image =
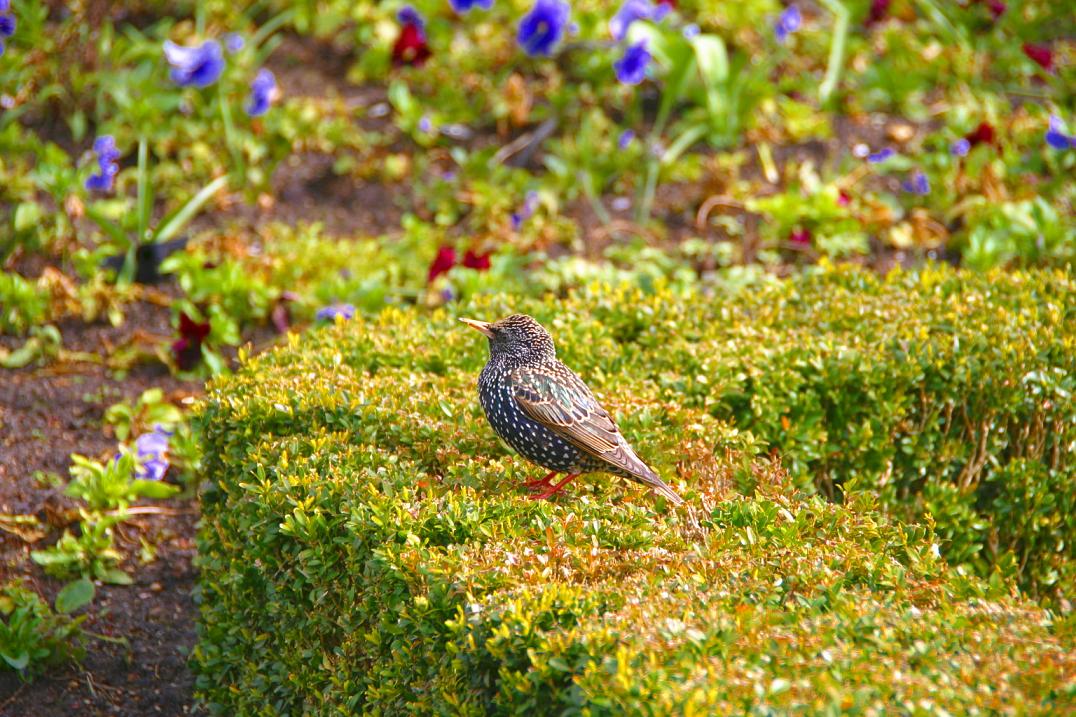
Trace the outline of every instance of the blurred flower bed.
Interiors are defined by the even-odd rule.
[[[15,574],[35,575],[30,558],[64,583],[65,597],[52,612],[19,586],[0,601],[0,613],[28,615],[50,628],[0,653],[19,675],[29,676],[77,630],[62,617],[92,602],[94,581],[124,583],[134,552],[152,560],[152,540],[122,551],[117,542],[146,501],[189,499],[200,459],[184,408],[205,378],[227,372],[240,345],[268,346],[280,334],[405,304],[434,309],[489,293],[559,295],[597,282],[678,293],[736,294],[823,260],[851,261],[882,271],[932,260],[983,270],[999,267],[1070,267],[1076,253],[1073,171],[1076,167],[1076,49],[1062,4],[1047,1],[823,0],[808,2],[685,0],[422,0],[414,3],[321,1],[72,3],[0,2],[0,366],[21,382],[49,372],[96,372],[123,386],[133,374],[183,387],[168,394],[131,383],[122,401],[97,401],[107,448],[73,457],[66,517],[47,526],[10,507],[0,514],[7,535],[38,536]],[[23,494],[3,505],[30,504]]]

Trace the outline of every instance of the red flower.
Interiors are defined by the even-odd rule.
[[[677,0],[656,0],[655,4],[658,6],[664,5],[671,9],[677,9]]]
[[[440,275],[448,272],[457,262],[457,257],[455,249],[451,246],[445,245],[440,248],[428,270],[428,283],[431,283]]]
[[[980,123],[976,129],[966,135],[965,138],[973,147],[979,144],[993,144],[995,139],[995,131],[991,124],[984,121]]]
[[[790,243],[798,247],[809,247],[812,241],[812,235],[809,229],[801,228],[792,231],[789,236]]]
[[[891,0],[872,0],[870,7],[868,16],[866,20],[866,25],[869,26],[883,21],[887,16],[890,8]]]
[[[484,254],[479,254],[470,248],[465,254],[462,262],[462,266],[480,271],[486,271],[490,269],[492,252],[488,252]]]
[[[185,371],[193,369],[199,362],[201,358],[201,349],[203,341],[207,338],[210,332],[210,325],[209,321],[202,323],[196,322],[184,312],[181,311],[178,330],[180,338],[173,343],[171,348],[177,365],[180,369]]]
[[[995,21],[1003,14],[1006,12],[1007,8],[1006,4],[1001,0],[985,0],[988,8],[992,14]],[[973,0],[978,4],[982,0]]]
[[[851,201],[851,195],[843,189],[840,189],[837,202],[839,206],[844,207],[848,206]]]
[[[1025,43],[1022,46],[1023,51],[1026,56],[1048,72],[1052,71],[1053,65],[1053,53],[1049,46],[1041,44]]]
[[[427,43],[424,31],[420,26],[414,23],[405,23],[392,49],[392,60],[395,65],[402,65],[421,66],[432,54]]]

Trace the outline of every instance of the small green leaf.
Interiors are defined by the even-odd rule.
[[[100,568],[94,571],[98,578],[104,582],[117,585],[129,585],[133,583],[132,578],[124,571],[118,568]]]
[[[68,614],[88,605],[94,599],[95,589],[93,582],[84,577],[69,583],[60,590],[55,599],[55,608],[57,612]]]
[[[0,652],[0,656],[15,670],[21,670],[26,667],[29,661],[29,653],[24,650],[14,657],[4,652]]]
[[[170,497],[179,492],[179,487],[171,484],[158,481],[154,481],[138,479],[132,482],[132,492],[139,496],[156,499],[161,499]]]

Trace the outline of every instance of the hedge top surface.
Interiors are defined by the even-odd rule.
[[[466,308],[466,315],[492,317],[523,309],[549,324],[563,352],[605,399],[655,469],[690,502],[679,510],[655,505],[637,489],[605,475],[575,489],[567,501],[527,502],[517,487],[532,471],[501,447],[481,421],[472,387],[485,350],[446,313],[401,309],[291,339],[289,347],[251,359],[235,376],[219,381],[201,409],[211,490],[205,495],[200,551],[203,593],[201,639],[195,655],[201,695],[217,712],[252,714],[529,714],[700,714],[774,710],[819,713],[1058,713],[1076,707],[1076,670],[1072,622],[1012,596],[1006,580],[986,582],[945,564],[930,527],[905,526],[883,517],[870,493],[856,493],[844,507],[804,495],[777,464],[757,458],[766,446],[718,417],[705,401],[672,400],[676,360],[721,363],[721,354],[696,353],[704,344],[741,352],[736,335],[750,336],[756,354],[774,350],[763,339],[783,336],[775,305],[790,307],[862,282],[845,304],[833,304],[832,322],[861,313],[867,335],[917,335],[907,318],[885,304],[900,292],[858,273],[842,270],[800,284],[769,289],[737,303],[705,299],[687,305],[656,295],[602,293],[509,307],[491,297]],[[1007,296],[1020,293],[1021,274],[997,290],[944,270],[929,270],[917,282],[936,282],[938,310],[984,322],[999,306],[974,296],[985,291],[1027,318],[1026,335],[1035,336],[1073,316],[1063,274],[1033,281],[1042,300],[1031,307]],[[736,495],[736,486],[758,488],[751,499]]]

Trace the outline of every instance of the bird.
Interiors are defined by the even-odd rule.
[[[549,499],[582,473],[605,471],[643,484],[676,506],[684,502],[637,454],[621,433],[612,417],[598,402],[583,380],[557,358],[554,342],[548,331],[533,316],[514,314],[493,322],[464,318],[459,320],[488,337],[490,355],[478,381],[479,400],[493,431],[524,458],[550,471],[545,477],[526,483],[534,499]],[[552,483],[557,474],[566,475],[558,482]]]

